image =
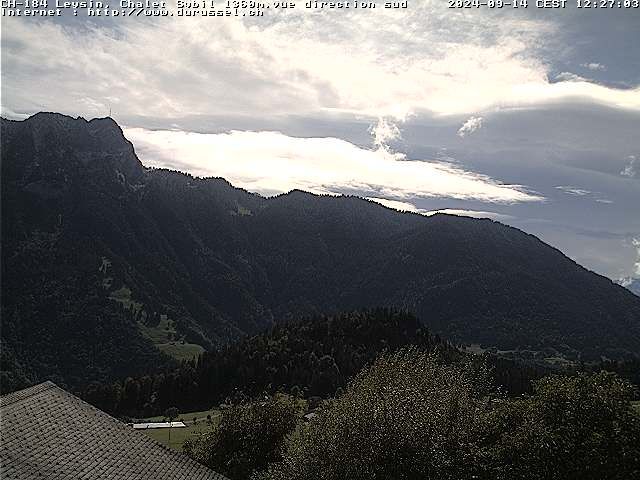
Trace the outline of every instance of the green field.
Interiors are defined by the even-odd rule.
[[[204,352],[204,348],[198,344],[186,343],[182,337],[177,334],[174,321],[161,313],[158,325],[152,326],[146,325],[143,321],[139,321],[137,325],[141,333],[147,338],[152,341],[157,348],[163,352],[180,361],[185,360],[189,360]],[[122,287],[110,293],[110,298],[122,304],[125,308],[129,308],[136,312],[143,308],[142,304],[133,300],[131,291],[125,284]],[[103,281],[104,288],[109,288],[111,284],[111,277]],[[104,258],[103,265],[99,268],[106,270]],[[146,316],[147,312],[142,309],[142,315]]]
[[[185,360],[190,360],[205,351],[203,347],[197,344],[176,342],[170,342],[172,343],[156,344],[156,348],[180,361]]]
[[[635,401],[630,403],[632,403],[632,406],[639,415],[640,413],[640,401]]]
[[[198,422],[201,420],[207,421],[206,420],[207,415],[211,415],[212,419],[217,419],[220,414],[220,411],[216,409],[210,409],[210,410],[191,412],[184,413],[180,413],[176,421],[192,422],[194,416]],[[158,416],[150,417],[143,419],[141,419],[139,423],[148,422],[161,422],[166,421],[166,417],[160,415]]]
[[[183,338],[178,338],[174,322],[163,313],[160,317],[160,323],[156,326],[150,326],[146,325],[142,322],[138,322],[138,327],[142,334],[153,342],[158,349],[180,361],[185,360],[189,360],[204,352],[204,348],[198,344],[186,343]]]
[[[164,314],[160,316],[160,323],[155,326],[146,325],[142,322],[138,322],[138,327],[144,336],[153,342],[158,349],[178,360],[190,360],[205,351],[203,347],[194,343],[186,343],[183,338],[178,338],[174,322]]]
[[[177,451],[182,451],[182,446],[187,439],[194,438],[210,430],[212,428],[205,421],[193,426],[190,422],[185,428],[167,428],[147,430],[142,430],[145,434],[159,442]],[[169,433],[170,435],[170,442],[169,439]]]
[[[211,430],[212,426],[218,421],[220,413],[218,410],[203,411],[184,413],[180,415],[176,421],[182,421],[186,424],[186,428],[177,428],[167,429],[169,428],[142,430],[145,434],[159,442],[176,450],[181,451],[184,443],[187,439],[194,438]],[[166,420],[163,416],[155,416],[140,421],[142,422],[161,422]],[[208,424],[206,417],[211,414],[212,420],[212,425]],[[197,420],[196,424],[193,423],[194,416]]]
[[[109,298],[118,302],[122,304],[126,308],[132,308],[136,312],[142,308],[142,304],[133,300],[131,295],[131,291],[125,284],[122,287],[110,293]],[[103,286],[109,285],[110,286],[113,280],[109,277],[105,279],[107,282],[106,284],[103,280]]]

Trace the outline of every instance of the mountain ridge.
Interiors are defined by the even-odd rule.
[[[157,349],[173,354],[195,348],[214,349],[237,338],[259,332],[282,320],[377,306],[403,308],[415,312],[429,329],[456,342],[481,344],[486,348],[544,359],[624,358],[640,354],[640,299],[608,279],[587,270],[534,236],[495,221],[439,214],[430,217],[398,212],[369,200],[347,196],[320,196],[296,190],[269,199],[237,188],[222,178],[200,178],[176,171],[144,168],[119,126],[109,118],[92,120],[42,113],[20,122],[2,119],[2,205],[3,279],[3,318],[13,318],[1,334],[13,357],[3,362],[15,370],[17,365],[29,365],[35,352],[49,352],[47,362],[32,369],[35,375],[57,375],[73,385],[83,378],[105,380],[132,370],[116,357],[135,358],[139,349],[156,368],[169,362]],[[65,344],[64,333],[71,327],[107,339],[115,326],[128,337],[119,345],[107,342],[113,359],[95,358],[93,372],[86,373],[87,348],[79,339],[69,344],[80,352],[66,363],[55,360],[52,348],[27,331],[33,327]],[[85,321],[86,310],[95,312],[93,323]],[[73,300],[61,301],[60,291]],[[61,317],[70,323],[60,328]]]

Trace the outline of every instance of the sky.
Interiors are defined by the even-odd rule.
[[[89,118],[111,115],[122,127],[144,165],[171,168],[202,176],[222,176],[240,187],[268,196],[298,188],[318,193],[360,195],[390,207],[429,215],[438,212],[491,218],[536,235],[587,268],[618,281],[640,276],[640,7],[579,9],[569,1],[565,9],[541,9],[530,1],[528,7],[450,9],[446,0],[408,1],[407,8],[385,9],[380,1],[375,9],[307,9],[301,0],[294,9],[268,9],[263,17],[90,17],[65,12],[60,18],[1,17],[1,104],[3,117],[20,119],[42,110]]]

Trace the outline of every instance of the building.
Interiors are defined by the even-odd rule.
[[[137,430],[155,429],[170,428],[184,428],[187,426],[181,421],[174,421],[172,422],[164,422],[142,423],[133,423],[128,425]]]
[[[3,480],[62,479],[85,480],[101,479],[118,480],[228,480],[185,455],[162,445],[50,382],[47,382],[0,397],[0,476]]]

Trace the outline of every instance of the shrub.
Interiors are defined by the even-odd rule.
[[[406,350],[395,354],[383,356],[357,376],[342,396],[322,407],[315,418],[306,425],[300,425],[288,439],[282,461],[255,475],[254,480],[369,480],[378,479],[409,480],[616,480],[640,478],[640,417],[631,410],[632,386],[614,374],[606,373],[546,377],[536,382],[532,395],[511,399],[493,394],[487,389],[488,377],[485,367],[471,363],[443,365],[433,356],[413,350]]]
[[[489,376],[484,368],[470,365],[441,365],[433,355],[412,349],[381,357],[370,367],[361,372],[349,386],[343,395],[319,410],[318,414],[307,426],[301,425],[289,439],[283,461],[255,478],[274,480],[299,480],[314,479],[323,480],[418,479],[441,478],[453,479],[470,478],[481,473],[483,464],[481,443],[484,430],[484,413],[488,407],[486,392]]]
[[[285,395],[277,395],[264,401],[255,401],[236,405],[222,411],[219,423],[209,432],[196,439],[185,442],[183,449],[188,454],[200,462],[235,480],[247,479],[253,471],[265,469],[269,463],[281,461],[281,449],[286,435],[291,432],[304,412],[304,402]]]
[[[555,479],[605,480],[640,478],[640,419],[630,407],[630,401],[634,392],[631,385],[613,373],[601,372],[593,375],[581,374],[573,377],[559,376],[549,376],[535,382],[533,395],[502,404],[493,417],[494,427],[500,433],[495,450],[496,477],[507,479],[528,479],[532,480]]]

